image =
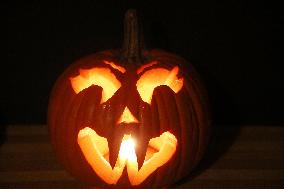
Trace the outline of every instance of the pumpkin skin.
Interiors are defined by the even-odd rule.
[[[122,53],[121,50],[108,50],[87,56],[77,61],[64,71],[57,81],[53,89],[50,99],[48,113],[48,122],[51,139],[53,145],[57,156],[65,168],[74,176],[83,182],[91,186],[102,188],[161,188],[170,186],[188,175],[201,159],[206,147],[208,141],[210,128],[208,105],[206,93],[200,80],[198,75],[191,64],[178,56],[161,50],[141,51],[141,56],[144,58],[142,62],[129,61],[120,58]],[[178,142],[175,153],[167,163],[160,167],[150,175],[140,184],[136,186],[132,186],[129,181],[125,168],[121,177],[115,185],[108,184],[99,177],[88,163],[77,142],[78,134],[86,125],[108,140],[108,144],[110,153],[109,161],[110,165],[114,166],[116,160],[123,135],[129,133],[134,136],[137,141],[137,147],[136,152],[140,168],[143,163],[149,139],[159,136],[164,132],[169,131],[175,136]],[[102,97],[102,87],[93,85],[76,94],[69,79],[78,76],[80,69],[105,68],[111,68],[103,62],[105,61],[112,62],[124,68],[126,72],[122,73],[112,68],[112,72],[120,82],[122,86],[106,101],[100,104]],[[175,93],[172,89],[165,85],[157,86],[154,90],[150,104],[143,101],[137,90],[136,84],[142,74],[137,74],[137,70],[142,66],[150,63],[154,61],[158,64],[146,68],[143,72],[157,68],[163,68],[171,71],[176,66],[179,68],[178,77],[183,79],[183,85],[179,92]],[[138,119],[139,123],[123,123],[118,126],[117,121],[126,107],[128,107],[133,116]]]

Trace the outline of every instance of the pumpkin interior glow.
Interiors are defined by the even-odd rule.
[[[114,62],[106,61],[107,60],[103,61],[105,64],[109,65],[114,69],[115,69],[121,72],[121,73],[125,73],[126,71],[126,69],[118,65],[117,66]]]
[[[116,184],[122,174],[123,170],[126,166],[129,179],[131,185],[138,185],[143,182],[146,178],[158,168],[168,162],[176,151],[177,144],[177,140],[175,136],[169,132],[164,132],[158,137],[150,139],[147,150],[144,162],[142,166],[139,171],[138,168],[137,157],[135,151],[135,142],[133,138],[129,135],[125,134],[123,138],[121,143],[119,153],[115,165],[112,169],[108,159],[109,155],[109,151],[107,139],[98,135],[94,130],[88,127],[83,128],[85,129],[80,130],[77,140],[80,147],[87,161],[98,176],[108,184]]]
[[[142,66],[137,70],[137,74],[141,74],[146,68],[151,67],[159,63],[157,61],[153,61],[149,63]]]
[[[79,72],[80,73],[77,77],[70,78],[72,87],[77,94],[83,90],[91,86],[91,85],[95,85],[99,86],[103,88],[102,94],[101,103],[105,102],[114,95],[114,94],[121,86],[121,85],[120,81],[116,79],[115,75],[112,73],[110,69],[106,68],[93,68],[91,69],[80,69]]]
[[[170,71],[166,69],[162,68],[156,68],[145,72],[140,78],[137,82],[136,86],[139,93],[143,101],[149,103],[147,104],[151,104],[152,95],[155,88],[162,85],[165,85],[169,87],[176,93],[182,88],[183,84],[183,78],[178,79],[177,75],[180,69],[176,66]]]
[[[117,124],[122,123],[138,123],[138,120],[135,118],[127,107],[126,106],[122,114],[117,123]]]

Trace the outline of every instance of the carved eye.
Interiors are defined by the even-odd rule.
[[[177,75],[180,69],[176,66],[171,70],[170,71],[166,69],[162,68],[158,68],[147,71],[143,74],[137,82],[136,84],[138,92],[140,95],[141,99],[145,102],[149,104],[151,104],[152,97],[154,89],[159,86],[164,85],[168,86],[169,87],[177,94],[182,87],[183,85],[183,78],[178,78]]]
[[[117,90],[121,87],[121,83],[117,79],[110,69],[106,68],[93,68],[91,69],[80,69],[79,72],[80,73],[77,77],[70,78],[71,84],[73,89],[77,94],[83,90],[93,85],[95,85],[99,86],[103,88],[101,102],[102,104],[112,97]]]

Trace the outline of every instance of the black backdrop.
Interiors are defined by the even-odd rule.
[[[1,69],[1,86],[0,111],[1,121],[7,123],[45,123],[47,106],[49,94],[56,79],[70,63],[82,56],[101,50],[112,48],[119,48],[122,40],[122,22],[125,11],[129,8],[137,8],[142,17],[147,47],[161,48],[176,53],[192,62],[203,77],[209,91],[215,123],[222,124],[284,124],[284,118],[282,109],[284,92],[281,73],[282,71],[278,65],[281,61],[276,58],[272,58],[274,52],[272,42],[269,38],[272,34],[271,29],[277,25],[271,18],[271,10],[262,2],[255,3],[243,0],[234,1],[230,0],[219,3],[212,1],[134,1],[97,1],[93,0],[78,4],[49,2],[43,3],[38,2],[17,4],[13,3],[7,4],[1,2],[1,44],[2,48]]]

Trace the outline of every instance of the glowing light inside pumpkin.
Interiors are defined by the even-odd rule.
[[[98,176],[108,184],[116,184],[121,176],[124,168],[126,165],[129,180],[131,184],[135,186],[140,184],[151,174],[157,169],[169,161],[175,153],[177,145],[177,140],[175,136],[169,132],[162,133],[159,137],[153,138],[149,141],[145,159],[142,166],[139,171],[138,168],[137,157],[135,151],[135,144],[134,139],[132,139],[131,135],[124,135],[120,148],[116,163],[113,169],[111,167],[108,161],[104,157],[108,156],[109,151],[108,144],[106,138],[99,136],[95,131],[88,127],[83,128],[85,129],[80,130],[78,137],[78,143],[87,161]]]
[[[139,93],[143,101],[149,103],[147,104],[151,104],[152,97],[154,89],[159,86],[164,85],[168,86],[169,87],[176,93],[178,93],[181,89],[183,85],[183,78],[178,78],[177,75],[180,69],[176,66],[170,71],[166,69],[162,68],[151,69],[151,70],[145,72],[140,78],[137,82],[136,86]]]
[[[146,68],[156,65],[158,62],[157,61],[153,61],[149,63],[140,67],[137,71],[137,74],[139,74],[143,72]]]
[[[132,140],[131,135],[125,135],[124,140],[122,141],[119,153],[120,158],[124,159],[133,158],[133,154],[134,154],[135,154],[135,150],[134,153],[133,152],[133,151],[135,148],[135,143],[133,139]]]
[[[117,123],[119,124],[120,123],[138,123],[138,120],[135,118],[127,107],[126,106],[122,114]]]
[[[80,69],[79,72],[80,73],[77,77],[70,78],[72,87],[75,92],[77,94],[83,90],[93,85],[95,85],[99,86],[103,88],[102,94],[101,103],[105,102],[112,97],[117,90],[121,87],[121,83],[117,80],[115,76],[111,71],[110,69],[106,68],[94,68],[90,69]]]
[[[126,71],[126,69],[118,65],[117,66],[114,62],[106,61],[102,61],[106,64],[109,65],[113,68],[121,72],[121,73],[125,73]]]

